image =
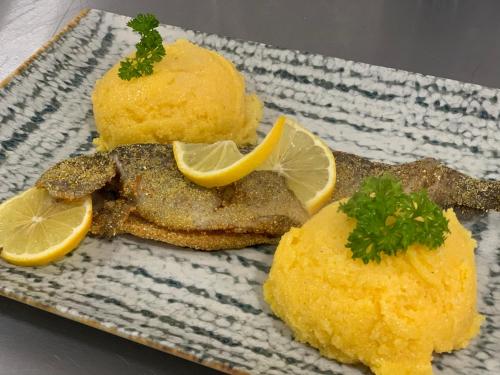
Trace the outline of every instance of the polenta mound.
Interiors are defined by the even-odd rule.
[[[262,103],[256,95],[246,93],[244,77],[238,72],[232,63],[219,54],[191,43],[186,40],[180,39],[173,43],[165,45],[166,55],[163,59],[155,64],[153,74],[126,81],[118,77],[119,63],[114,66],[96,83],[92,97],[94,116],[99,137],[94,141],[99,150],[110,150],[120,145],[139,143],[170,143],[175,140],[193,143],[210,143],[222,140],[232,140],[239,144],[251,144],[257,141],[256,129],[262,116]]]
[[[476,277],[474,253],[475,242],[468,231],[460,224],[452,210],[446,211],[450,232],[444,244],[436,250],[430,250],[419,245],[412,245],[407,251],[396,256],[383,255],[380,263],[372,262],[365,264],[359,259],[353,261],[351,251],[345,247],[348,235],[355,228],[355,220],[338,211],[338,203],[333,203],[322,210],[299,229],[295,228],[283,236],[276,252],[270,275],[264,286],[264,296],[275,314],[290,326],[296,338],[319,349],[322,355],[347,363],[363,362],[376,374],[432,374],[432,352],[447,352],[465,347],[478,332],[482,318],[476,310]]]

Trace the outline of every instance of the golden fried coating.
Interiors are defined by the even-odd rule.
[[[479,180],[465,175],[444,165],[435,159],[427,158],[408,163],[393,165],[370,161],[363,157],[338,151],[334,151],[337,173],[337,181],[332,201],[348,197],[358,190],[364,178],[371,176],[377,176],[387,172],[394,175],[400,180],[405,191],[412,192],[426,189],[431,200],[444,208],[453,207],[459,207],[480,210],[491,210],[500,211],[500,181]]]
[[[53,197],[69,200],[73,200],[82,198],[100,189],[115,176],[116,172],[114,161],[110,159],[109,155],[105,153],[97,153],[89,156],[83,155],[65,160],[48,169],[39,179],[36,183],[37,187],[46,189]]]
[[[177,246],[209,251],[227,249],[236,249],[259,244],[276,244],[280,237],[272,237],[264,235],[252,233],[234,233],[222,231],[176,231],[155,225],[135,215],[130,215],[128,219],[121,225],[122,232],[131,234],[140,237],[169,243]]]
[[[94,206],[92,224],[90,231],[93,235],[110,238],[122,232],[122,225],[128,218],[134,207],[131,203],[124,199],[118,199],[116,200],[110,200],[104,201],[100,207],[95,208],[95,203]]]
[[[296,197],[287,187],[285,179],[276,173],[268,171],[255,171],[237,182],[223,187],[210,189],[199,186],[186,179],[177,168],[170,145],[150,144],[139,144],[119,147],[109,153],[99,153],[89,156],[79,156],[59,163],[44,173],[37,183],[38,187],[46,188],[50,194],[58,198],[72,200],[94,193],[94,219],[91,231],[95,235],[111,237],[124,232],[177,245],[209,250],[243,247],[263,243],[272,243],[292,227],[302,225],[308,218],[308,214]],[[406,191],[413,192],[424,188],[428,190],[430,198],[441,206],[500,211],[500,182],[474,179],[441,164],[434,159],[426,159],[399,165],[390,165],[371,161],[365,158],[347,153],[334,151],[337,171],[337,180],[333,200],[349,197],[357,190],[365,177],[379,175],[387,171],[398,177]]]
[[[122,194],[134,202],[137,214],[143,218],[155,224],[172,230],[191,231],[228,231],[240,233],[259,233],[275,237],[281,235],[293,226],[298,226],[307,220],[308,214],[296,197],[287,187],[285,179],[276,173],[268,171],[257,171],[234,183],[224,187],[208,189],[197,185],[186,179],[177,168],[170,146],[150,144],[120,147],[113,151],[113,158],[117,161],[122,187]]]

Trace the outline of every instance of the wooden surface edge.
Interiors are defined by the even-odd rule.
[[[249,375],[249,373],[239,370],[231,368],[223,363],[214,361],[207,361],[201,360],[194,355],[190,354],[171,348],[162,345],[150,340],[134,335],[128,335],[119,331],[115,328],[111,328],[94,320],[88,319],[67,313],[65,313],[51,306],[39,302],[27,297],[18,295],[18,294],[0,289],[0,295],[13,300],[50,313],[85,325],[114,335],[160,351],[219,371],[231,375]]]
[[[66,33],[78,25],[81,20],[90,12],[90,8],[83,9],[72,19],[64,26],[50,39],[46,42],[39,48],[29,57],[25,60],[12,72],[7,75],[0,83],[0,89],[8,85],[13,78],[20,74],[26,69],[27,69],[32,62],[47,49],[50,47]]]

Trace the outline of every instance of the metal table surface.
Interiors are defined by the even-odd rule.
[[[426,1],[386,0],[345,1],[323,0],[179,0],[155,1],[109,0],[97,1],[75,0],[0,0],[0,79],[5,77],[55,33],[83,7],[98,8],[131,16],[141,12],[153,12],[161,22],[233,37],[264,42],[282,47],[304,50],[379,65],[392,67],[496,87],[500,87],[500,25],[498,21],[500,6],[499,1],[431,0]],[[4,298],[0,298],[0,375],[16,375],[145,374],[214,374],[218,372],[189,362]]]

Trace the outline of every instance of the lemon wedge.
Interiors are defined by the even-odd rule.
[[[186,177],[197,184],[208,188],[227,185],[242,178],[254,170],[266,160],[273,151],[280,140],[283,130],[286,118],[282,116],[276,121],[271,130],[259,145],[249,153],[244,155],[240,152],[236,144],[232,141],[222,141],[211,144],[201,144],[185,143],[177,141],[173,142],[173,151],[176,162],[179,169]]]
[[[336,177],[335,159],[332,152],[322,140],[307,130],[294,120],[286,118],[284,129],[279,142],[267,159],[258,169],[276,171],[286,178],[288,186],[311,214],[315,213],[331,199],[335,187]]]
[[[43,265],[58,259],[77,247],[88,231],[92,220],[92,202],[90,197],[81,200],[70,202],[56,200],[50,196],[45,189],[32,188],[6,201],[0,205],[0,256],[7,261],[16,265],[29,266]]]

